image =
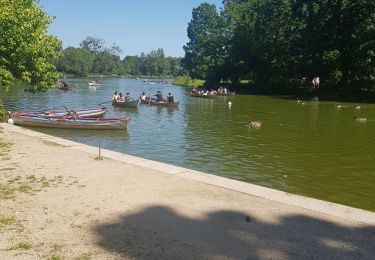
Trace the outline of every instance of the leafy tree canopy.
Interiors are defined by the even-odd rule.
[[[52,18],[45,13],[37,4],[37,0],[0,0],[0,87],[6,88],[13,86],[16,80],[25,84],[27,90],[33,92],[44,91],[52,87],[54,83],[60,76],[56,71],[53,61],[59,56],[59,51],[61,48],[61,43],[56,37],[47,34],[48,25],[52,22]]]

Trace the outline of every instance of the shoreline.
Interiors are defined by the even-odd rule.
[[[0,166],[4,169],[15,168],[16,176],[31,174],[37,179],[62,179],[61,184],[36,193],[32,196],[19,195],[14,201],[2,200],[10,209],[8,214],[1,209],[0,215],[10,215],[23,218],[30,234],[52,248],[54,239],[46,235],[46,230],[39,230],[45,221],[52,219],[51,228],[59,231],[63,246],[57,253],[65,259],[92,251],[92,259],[126,259],[150,257],[182,257],[187,254],[194,258],[213,258],[232,259],[249,257],[285,259],[305,256],[308,251],[314,257],[340,256],[346,258],[369,256],[375,253],[375,213],[338,204],[305,197],[158,162],[102,149],[103,160],[94,160],[98,154],[98,148],[62,139],[8,124],[0,124],[6,141],[14,141],[10,159],[1,161]],[[16,257],[13,251],[0,251],[0,258],[10,256],[16,259],[41,259],[37,249],[45,254],[52,249],[36,247],[26,251],[29,258]],[[18,213],[19,202],[33,205],[34,217],[24,216],[25,212]],[[84,244],[80,245],[71,234],[79,224]],[[4,239],[0,239],[0,249],[9,248],[11,243],[7,234]],[[325,235],[332,240],[325,246],[313,242],[324,239]],[[236,244],[225,242],[229,232]],[[355,232],[355,237],[342,238],[347,232]],[[145,236],[145,232],[155,234],[155,238]],[[67,226],[66,218],[75,223]],[[9,237],[18,236],[7,230]],[[311,232],[306,237],[303,232]],[[231,225],[238,227],[232,230]],[[277,246],[274,251],[271,246]]]

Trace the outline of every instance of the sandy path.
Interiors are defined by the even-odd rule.
[[[154,170],[149,168],[152,163],[144,167],[107,158],[96,160],[96,154],[44,140],[23,133],[16,127],[2,124],[0,147],[0,156],[0,259],[192,259],[368,259],[372,259],[375,254],[375,213],[362,211],[366,218],[358,220],[354,217],[340,217],[279,202],[208,184],[181,176],[164,173],[162,167]],[[11,142],[12,146],[8,148],[7,142]]]

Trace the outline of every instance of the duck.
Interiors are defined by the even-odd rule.
[[[354,108],[356,109],[360,109],[362,108],[358,105],[354,105]]]
[[[342,107],[342,105],[338,103],[336,103],[336,108],[338,108],[338,109]]]
[[[366,118],[354,116],[354,119],[358,122],[366,122],[367,119]]]
[[[260,128],[262,124],[261,122],[257,121],[253,121],[249,120],[249,125],[248,123],[250,129],[251,128]]]
[[[228,106],[231,106],[232,104],[232,102],[230,100],[228,103]]]

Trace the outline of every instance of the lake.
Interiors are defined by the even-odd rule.
[[[111,103],[103,104],[110,109],[105,117],[132,117],[127,131],[81,131],[40,128],[35,130],[97,147],[100,140],[102,147],[112,150],[246,182],[360,208],[375,211],[375,109],[375,104],[361,103],[361,109],[354,109],[354,103],[342,103],[342,108],[337,108],[335,101],[306,100],[303,105],[297,102],[295,97],[282,96],[274,97],[269,96],[241,95],[208,99],[189,96],[190,89],[171,85],[124,78],[103,79],[102,86],[88,87],[89,78],[68,80],[74,89],[66,92],[56,89],[43,93],[33,94],[24,92],[22,88],[14,88],[0,95],[7,110],[18,111],[62,109],[64,105],[70,108],[93,107],[110,100],[116,89],[123,93],[130,92],[134,98],[144,91],[148,97],[160,90],[165,96],[170,91],[180,103],[178,108],[173,108],[139,105],[137,109],[112,107]],[[261,121],[263,126],[259,129],[249,129],[248,120]],[[354,115],[368,118],[366,123],[356,122]]]

